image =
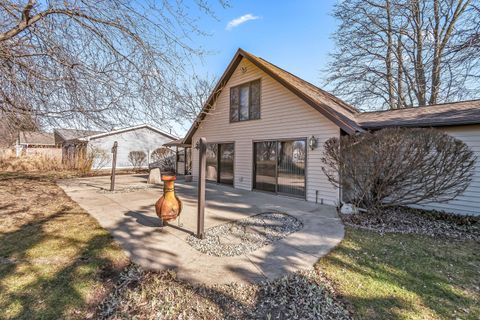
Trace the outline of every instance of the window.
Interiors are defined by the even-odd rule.
[[[230,88],[230,121],[233,122],[257,119],[260,119],[260,80],[256,80],[234,87]]]

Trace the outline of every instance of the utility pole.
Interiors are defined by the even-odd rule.
[[[206,156],[206,139],[203,137],[201,137],[196,147],[199,151],[199,165],[198,188],[198,204],[197,211],[198,209],[197,224],[197,238],[202,239],[204,238],[204,222],[205,200],[205,190]]]
[[[115,173],[116,165],[117,153],[118,145],[117,141],[115,141],[111,150],[112,154],[113,154],[112,161],[111,180],[111,182],[110,191],[114,191],[115,185]]]

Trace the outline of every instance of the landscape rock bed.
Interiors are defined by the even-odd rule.
[[[302,222],[292,216],[285,213],[275,212],[267,212],[211,228],[205,231],[205,238],[201,240],[192,235],[187,237],[187,243],[197,250],[203,253],[214,256],[236,256],[248,253],[279,240],[303,228]]]
[[[109,190],[110,189],[103,188],[98,191],[98,192],[102,194],[106,194],[111,193],[109,194],[123,193],[127,193],[154,188],[158,188],[158,186],[141,184],[142,185],[135,185],[119,188],[115,188],[114,192]]]
[[[381,214],[370,214],[366,213],[341,215],[343,221],[345,225],[374,231],[382,233],[387,233],[392,232],[406,234],[422,234],[430,236],[441,236],[461,240],[471,240],[480,241],[480,217],[472,216],[464,216],[439,212],[402,207],[389,209]]]

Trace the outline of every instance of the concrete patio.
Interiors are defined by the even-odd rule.
[[[287,213],[302,221],[304,228],[282,239],[248,254],[232,257],[216,257],[200,253],[186,243],[186,237],[192,232],[196,232],[196,182],[185,183],[181,178],[176,184],[176,192],[183,202],[184,206],[179,222],[175,221],[162,228],[155,212],[154,204],[162,193],[162,186],[147,185],[145,175],[122,175],[116,177],[116,189],[120,191],[116,193],[106,192],[111,181],[108,176],[84,178],[59,181],[59,185],[75,201],[97,219],[102,226],[108,230],[121,245],[133,261],[145,268],[158,270],[171,269],[176,270],[179,278],[198,283],[215,284],[234,282],[256,282],[269,278],[276,278],[288,272],[311,268],[315,262],[338,244],[344,236],[343,226],[333,207],[314,204],[301,200],[264,193],[239,190],[231,187],[207,183],[205,229],[263,212],[274,210]],[[126,188],[133,188],[128,192],[120,192]]]

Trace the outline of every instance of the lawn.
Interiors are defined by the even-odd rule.
[[[193,285],[176,279],[174,272],[146,272],[133,265],[127,268],[129,261],[107,232],[92,218],[65,194],[54,182],[60,175],[38,174],[0,173],[0,315],[0,319],[86,319],[107,315],[116,319],[130,319],[135,316],[142,319],[174,319],[181,318],[207,319],[280,317],[288,312],[306,318],[321,314],[324,318],[349,318],[344,306],[358,319],[480,319],[480,262],[479,243],[472,241],[458,241],[446,238],[388,233],[384,235],[374,232],[346,227],[346,237],[339,246],[317,263],[315,272],[290,276],[259,285],[232,285],[209,287]],[[331,287],[339,299],[333,298]]]
[[[356,318],[363,319],[480,319],[480,244],[474,241],[457,241],[420,235],[388,234],[382,235],[369,231],[347,228],[345,240],[331,253],[319,261],[317,266],[333,284],[339,294],[354,307]]]
[[[96,221],[67,196],[54,182],[59,174],[34,174],[0,173],[0,260],[0,319],[53,319],[62,318],[84,319],[93,316],[95,307],[111,289],[119,272],[128,264],[128,260],[106,231],[99,226]]]

